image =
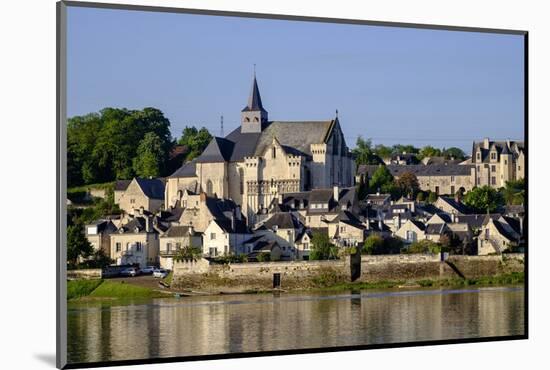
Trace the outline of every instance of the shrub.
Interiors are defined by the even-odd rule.
[[[362,250],[362,254],[367,254],[369,255],[381,250],[384,246],[384,239],[380,236],[376,234],[372,234],[367,237],[364,243]]]
[[[412,243],[406,251],[406,253],[413,254],[428,254],[426,253],[435,254],[441,252],[441,247],[438,243],[425,239],[423,240]]]

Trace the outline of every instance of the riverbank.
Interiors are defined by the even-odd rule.
[[[163,298],[171,297],[172,293],[135,285],[130,282],[118,282],[99,279],[91,280],[72,280],[67,282],[67,301],[86,300],[118,300]]]
[[[445,279],[393,280],[374,282],[352,282],[313,286],[306,289],[302,288],[290,289],[249,289],[230,287],[219,289],[208,289],[199,291],[191,289],[169,290],[163,291],[132,284],[131,280],[127,282],[119,282],[104,280],[77,280],[69,281],[67,299],[71,301],[91,301],[168,298],[191,296],[209,296],[229,294],[263,294],[277,292],[289,293],[309,291],[314,292],[325,292],[389,289],[402,289],[402,290],[443,287],[448,288],[458,288],[470,286],[482,287],[487,286],[518,285],[524,283],[524,272],[513,272],[512,273],[493,276],[486,276],[468,279],[453,278]]]

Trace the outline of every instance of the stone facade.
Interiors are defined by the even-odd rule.
[[[306,191],[315,188],[325,188],[333,185],[350,186],[354,184],[355,164],[345,140],[338,118],[326,121],[269,121],[267,112],[263,107],[255,77],[252,90],[247,106],[242,110],[240,127],[224,138],[214,138],[202,154],[193,162],[186,164],[167,179],[165,203],[169,206],[173,205],[179,200],[178,193],[186,189],[193,188],[204,191],[210,196],[231,199],[240,205],[250,225],[257,223],[257,213],[284,193]]]
[[[474,143],[472,153],[472,162],[476,168],[476,185],[479,186],[487,185],[496,188],[504,187],[506,182],[512,180],[519,180],[525,178],[525,152],[524,143],[519,141],[491,141],[486,137],[482,142]]]

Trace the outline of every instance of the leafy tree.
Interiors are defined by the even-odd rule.
[[[407,153],[410,154],[415,154],[419,153],[419,148],[414,147],[413,145],[409,145],[395,144],[392,148],[392,152],[395,154]]]
[[[369,164],[373,165],[381,163],[381,161],[374,151],[371,139],[363,139],[360,135],[356,142],[356,147],[352,151],[355,156],[355,160],[357,165]]]
[[[383,249],[384,245],[384,239],[380,236],[376,234],[370,234],[366,239],[363,246],[362,251],[361,249],[362,254],[367,254],[369,255],[374,254],[378,254],[375,252],[378,252]]]
[[[425,199],[425,193],[422,191],[418,192],[418,193],[416,197],[416,201],[419,202],[423,202]]]
[[[406,253],[413,254],[424,254],[428,253],[432,254],[441,253],[441,245],[430,240],[424,239],[419,241],[412,243],[406,251]]]
[[[465,194],[464,198],[463,203],[480,213],[489,212],[493,212],[500,206],[504,204],[501,194],[496,190],[488,186],[481,187],[476,187],[471,190]]]
[[[67,227],[67,261],[73,264],[77,264],[79,257],[85,258],[89,256],[93,253],[93,248],[92,246],[85,236],[83,232],[83,228],[79,225],[72,225]]]
[[[451,147],[451,148],[444,149],[441,154],[447,158],[448,159],[455,158],[453,159],[464,160],[466,157],[464,151],[459,148],[455,147]]]
[[[319,232],[314,232],[311,240],[312,248],[308,258],[311,260],[318,260],[335,259],[338,254],[338,248],[330,242],[329,238],[327,233]]]
[[[379,144],[375,146],[374,150],[375,154],[381,158],[386,158],[390,157],[393,153],[393,149],[390,147],[386,146],[382,144]]]
[[[142,177],[156,177],[160,176],[163,167],[166,160],[167,154],[163,149],[162,142],[160,138],[153,132],[148,132],[143,138],[138,146],[136,156],[133,160],[133,168],[137,176]]]
[[[378,191],[376,190],[381,189],[386,185],[392,185],[393,177],[389,171],[386,166],[381,165],[376,169],[371,178],[369,184],[369,188],[373,191]]]
[[[190,127],[186,126],[183,130],[182,135],[177,144],[186,146],[187,150],[187,154],[185,160],[189,161],[195,158],[201,154],[212,139],[212,136],[207,129],[203,127],[199,130],[194,126]]]
[[[507,205],[519,205],[524,204],[525,190],[525,179],[515,180],[507,181],[504,188],[500,191],[504,200]]]
[[[395,180],[395,184],[400,190],[403,195],[406,195],[411,198],[414,198],[415,194],[419,191],[420,186],[416,175],[411,172],[403,172],[399,178]]]
[[[434,192],[429,191],[428,194],[427,202],[430,203],[435,203],[437,201],[438,197],[438,195]]]
[[[419,151],[419,155],[420,159],[427,157],[440,156],[441,156],[441,150],[433,147],[431,146],[425,146]]]
[[[258,253],[256,258],[258,262],[269,262],[271,258],[271,254],[268,252],[260,252],[262,253]]]

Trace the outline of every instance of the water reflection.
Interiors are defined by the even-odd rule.
[[[409,292],[353,292],[338,294],[322,294],[195,297],[176,300],[158,300],[118,306],[99,304],[70,304],[68,312],[68,344],[69,362],[84,362],[261,351],[403,342],[414,341],[516,335],[524,334],[524,292],[522,288],[486,288],[477,290],[440,290]]]

